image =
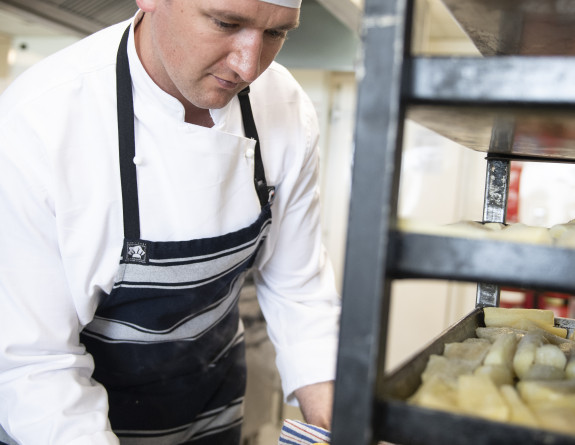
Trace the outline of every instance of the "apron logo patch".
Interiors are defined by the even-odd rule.
[[[147,243],[143,242],[127,242],[126,247],[125,261],[132,263],[148,263],[147,248]]]

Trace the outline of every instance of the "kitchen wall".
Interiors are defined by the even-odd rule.
[[[3,91],[10,83],[14,79],[29,67],[51,54],[77,41],[77,37],[64,35],[56,36],[47,36],[20,35],[10,38],[4,37],[8,42],[8,51],[4,60],[3,58],[4,65],[3,75],[0,79],[0,91]]]

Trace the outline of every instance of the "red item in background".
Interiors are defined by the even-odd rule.
[[[538,292],[526,292],[526,301],[525,307],[532,308],[552,310],[556,317],[561,317],[565,318],[569,317],[569,295],[565,294],[550,292],[536,293]]]
[[[551,309],[557,317],[570,317],[569,303],[570,295],[548,292],[525,291],[522,298],[506,300],[503,297],[500,302],[500,307],[515,308],[519,307],[524,308]],[[519,221],[519,207],[520,203],[519,196],[522,167],[522,162],[512,162],[510,164],[509,188],[507,206],[506,223],[515,223]],[[518,291],[515,289],[511,289],[507,288],[508,291]]]
[[[552,310],[556,317],[567,318],[572,318],[572,313],[573,308],[570,307],[571,299],[570,295],[560,293],[552,292],[522,291],[511,288],[502,288],[502,291],[506,291],[506,295],[509,297],[509,293],[512,292],[519,298],[505,298],[503,294],[500,303],[500,307],[507,308],[522,308],[543,309]]]
[[[509,187],[507,205],[506,222],[511,223],[518,222],[519,218],[519,198],[520,182],[522,167],[521,163],[512,161],[510,164],[510,168]]]

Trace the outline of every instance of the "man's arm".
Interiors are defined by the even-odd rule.
[[[80,323],[61,256],[55,214],[55,204],[51,194],[50,167],[32,130],[24,125],[24,119],[0,125],[0,218],[1,222],[0,241],[2,252],[0,260],[0,421],[10,436],[20,443],[34,445],[53,443],[105,445],[120,443],[110,429],[107,417],[107,399],[104,389],[90,379],[93,362],[79,343]]]
[[[295,391],[295,395],[299,403],[305,421],[310,424],[329,430],[331,429],[334,382],[331,381],[327,382],[323,382],[305,386],[300,388]]]
[[[282,68],[275,65],[253,85],[255,119],[261,123],[262,152],[269,184],[276,186],[277,195],[272,207],[273,220],[268,238],[257,261],[254,276],[260,305],[267,322],[269,336],[275,348],[277,367],[280,373],[285,400],[290,404],[299,404],[308,421],[326,427],[330,424],[333,386],[331,382],[335,377],[340,307],[340,301],[330,260],[322,242],[319,184],[319,127],[313,103]],[[271,91],[275,100],[269,101]]]

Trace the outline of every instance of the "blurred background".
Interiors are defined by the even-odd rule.
[[[353,151],[356,92],[356,65],[360,55],[362,0],[303,0],[300,28],[291,33],[278,58],[296,77],[313,100],[321,126],[321,169],[323,237],[333,263],[340,290],[345,258],[345,244]],[[481,221],[485,175],[485,154],[464,148],[409,120],[405,129],[399,209],[399,217],[423,220],[436,225],[468,220]],[[93,32],[131,17],[137,10],[134,0],[0,0],[0,93],[17,76],[39,60]],[[393,368],[471,310],[475,303],[476,284],[425,281],[394,281],[387,367]],[[300,418],[299,410],[285,405],[274,363],[274,351],[267,338],[264,321],[259,311],[254,288],[248,284],[242,297],[242,311],[247,330],[249,374],[244,445],[276,443],[278,431],[284,418]],[[527,224],[549,227],[575,218],[575,172],[570,165],[513,163],[511,198],[516,203],[509,219]],[[479,55],[477,50],[448,13],[440,0],[417,0],[412,52],[427,55]],[[539,296],[540,305],[553,308],[562,316],[568,315],[570,298],[566,296]],[[525,306],[533,296],[505,290],[501,304]]]

